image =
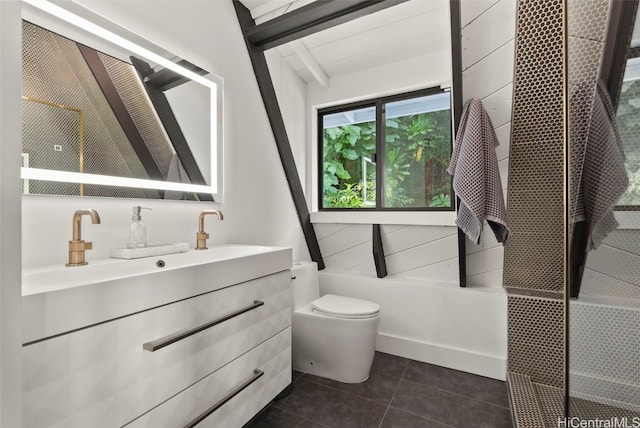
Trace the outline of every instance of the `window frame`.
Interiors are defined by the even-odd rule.
[[[398,212],[440,212],[447,213],[456,211],[456,197],[453,188],[453,181],[450,177],[449,185],[452,204],[448,207],[385,207],[378,205],[384,198],[385,180],[384,167],[386,162],[385,143],[386,104],[394,102],[443,93],[449,93],[450,101],[451,138],[449,144],[449,153],[453,152],[455,135],[454,120],[455,115],[453,93],[450,87],[434,86],[391,95],[376,97],[364,100],[317,109],[316,135],[317,147],[317,199],[318,212],[385,212],[389,213]],[[376,207],[340,208],[324,207],[324,150],[323,139],[324,135],[323,116],[368,107],[375,107],[376,133]]]

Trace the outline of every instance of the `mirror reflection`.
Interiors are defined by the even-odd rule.
[[[640,115],[640,26],[638,22],[638,16],[636,16],[631,41],[626,52],[626,60],[624,66],[624,73],[620,88],[616,113],[620,135],[624,150],[625,156],[624,160],[629,180],[629,186],[618,202],[618,207],[634,207],[640,206],[640,140],[638,140],[638,119]]]
[[[200,186],[193,189],[199,191],[215,187],[216,165],[211,165],[215,155],[216,127],[211,125],[217,102],[211,88],[134,53],[128,53],[125,60],[121,50],[112,55],[23,19],[23,69],[22,102],[23,142],[22,166],[30,171],[43,171],[44,179],[30,177],[23,179],[23,193],[144,198],[212,200],[211,195],[192,193],[188,191],[171,189],[170,183]],[[82,176],[67,181],[54,178],[46,171],[91,175],[94,179],[83,182]],[[171,58],[172,62],[189,71],[201,76],[209,73],[184,60]],[[116,178],[144,180],[145,185],[118,185]]]
[[[595,21],[587,12],[596,2],[575,2],[569,20],[568,70],[570,83],[576,88],[570,99],[570,160],[582,168],[571,174],[573,210],[576,214],[571,239],[571,299],[568,305],[569,321],[567,334],[569,339],[568,384],[567,414],[572,417],[585,419],[605,415],[636,417],[640,414],[640,373],[638,369],[638,326],[640,321],[640,147],[637,130],[640,119],[640,30],[637,14],[637,1],[613,1],[600,3],[597,7],[605,8]]]

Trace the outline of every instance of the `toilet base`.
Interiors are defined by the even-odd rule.
[[[375,346],[379,322],[379,314],[372,318],[358,319],[345,319],[329,317],[317,314],[306,307],[294,311],[292,323],[292,364],[294,370],[346,383],[361,383],[368,379],[375,352]]]

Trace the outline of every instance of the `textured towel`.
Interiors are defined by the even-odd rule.
[[[604,83],[599,81],[596,90],[585,150],[577,206],[577,211],[573,221],[586,220],[589,232],[588,251],[596,248],[609,233],[617,228],[618,224],[613,214],[615,204],[627,189],[629,182],[624,163],[625,158],[621,140],[615,117],[615,112]]]
[[[490,118],[479,99],[471,99],[465,103],[448,172],[453,176],[453,188],[460,201],[456,223],[461,230],[476,244],[483,244],[483,224],[486,219],[498,241],[504,244],[508,241],[509,231],[506,221],[506,213],[501,182],[495,148],[499,144]]]

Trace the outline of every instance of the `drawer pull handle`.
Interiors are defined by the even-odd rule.
[[[217,402],[203,412],[194,419],[184,426],[184,428],[193,428],[205,419],[211,414],[246,388],[253,383],[263,375],[264,375],[264,371],[258,369],[254,369],[253,375],[247,379],[242,383],[229,392]]]
[[[143,349],[147,351],[154,352],[164,347],[184,339],[200,332],[235,317],[264,305],[264,302],[256,300],[252,304],[234,311],[226,314],[216,319],[196,327],[166,336],[157,340],[149,342],[143,344]]]

